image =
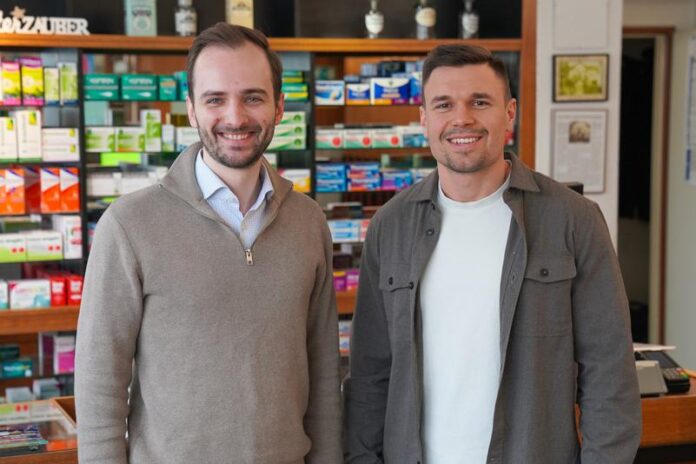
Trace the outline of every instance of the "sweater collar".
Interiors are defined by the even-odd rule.
[[[195,163],[197,155],[203,145],[198,142],[191,145],[178,156],[167,173],[161,181],[161,185],[164,189],[195,207],[199,209],[204,209],[209,215],[212,211],[205,199],[196,178]],[[281,204],[292,189],[292,183],[279,175],[263,157],[262,159],[263,167],[270,178],[274,193],[269,199],[269,203],[276,206]]]
[[[506,152],[503,157],[511,163],[511,169],[509,181],[509,187],[525,191],[535,192],[539,192],[540,190],[533,176],[533,171],[523,164],[517,156],[510,152]],[[416,202],[425,201],[437,201],[439,180],[437,169],[422,181],[413,187],[413,194],[410,200]]]

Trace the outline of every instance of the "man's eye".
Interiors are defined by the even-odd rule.
[[[435,105],[435,109],[446,109],[450,107],[451,106],[450,103],[440,103]]]
[[[212,97],[206,100],[207,105],[208,104],[218,104],[222,102],[222,99],[218,97]]]
[[[474,100],[473,105],[476,107],[483,107],[488,106],[488,102],[484,100]]]
[[[247,98],[247,102],[250,103],[258,103],[263,101],[264,100],[260,97],[256,96],[248,96]]]

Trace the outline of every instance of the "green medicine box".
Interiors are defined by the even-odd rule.
[[[158,93],[157,76],[152,75],[134,74],[125,74],[121,76],[121,89],[122,99],[128,101],[153,101],[158,99]]]
[[[188,95],[188,86],[187,75],[186,71],[178,71],[173,74],[178,83],[179,89],[179,100],[185,101]]]
[[[119,100],[119,80],[117,75],[109,74],[88,74],[84,76],[84,96],[86,100],[100,100],[102,101]]]
[[[158,97],[160,101],[173,101],[177,100],[178,92],[178,88],[177,81],[174,76],[164,75],[159,75],[158,78],[159,90]]]

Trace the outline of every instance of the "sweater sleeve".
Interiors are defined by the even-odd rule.
[[[304,418],[304,428],[312,443],[310,451],[305,460],[306,464],[338,464],[342,462],[341,441],[341,420],[338,339],[338,328],[332,265],[333,254],[331,237],[328,227],[324,221],[322,229],[325,263],[318,269],[311,298],[307,324],[307,353],[309,366],[310,388],[308,405]]]
[[[581,463],[632,463],[638,447],[641,433],[641,406],[631,341],[628,304],[618,263],[608,232],[599,208],[594,204],[587,207],[585,219],[576,232],[576,264],[578,272],[573,285],[573,318],[576,360],[578,364],[578,385],[577,400],[581,411],[580,430],[582,437]]]
[[[133,361],[142,315],[142,287],[136,257],[125,231],[110,208],[102,217],[98,224],[86,271],[83,296],[77,330],[75,388],[79,446],[78,451],[81,464],[124,464],[128,463],[126,435],[128,413],[128,389],[132,376]]]

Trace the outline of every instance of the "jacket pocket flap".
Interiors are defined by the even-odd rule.
[[[408,265],[404,263],[397,263],[390,265],[382,266],[380,270],[380,275],[379,286],[380,290],[389,292],[401,289],[411,289],[414,287],[414,283],[408,278]]]
[[[574,258],[568,254],[559,254],[551,255],[549,254],[535,255],[530,254],[525,272],[525,278],[530,279],[544,283],[548,283],[566,280],[574,278],[577,273]]]

